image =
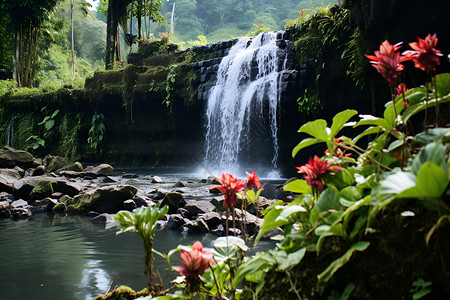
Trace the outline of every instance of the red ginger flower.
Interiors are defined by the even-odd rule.
[[[405,68],[401,63],[412,58],[409,56],[403,56],[396,52],[401,46],[402,42],[395,45],[391,45],[386,39],[380,46],[380,51],[374,51],[375,56],[371,55],[366,55],[367,58],[371,60],[370,62],[385,79],[389,84],[394,85],[398,82],[399,73]]]
[[[338,158],[349,157],[353,154],[349,153],[348,153],[344,155],[343,151],[340,148],[336,147],[335,148],[333,155],[334,156]],[[339,143],[341,140],[337,138],[334,139],[335,143]],[[327,154],[329,153],[329,149],[326,149],[324,153]]]
[[[237,203],[237,197],[236,193],[242,191],[244,187],[244,180],[239,181],[231,175],[227,173],[223,173],[221,178],[217,178],[221,185],[216,185],[209,188],[212,189],[216,188],[225,195],[225,199],[223,205],[225,208],[230,207],[234,207]]]
[[[186,276],[186,280],[188,284],[193,285],[197,285],[200,281],[199,276],[205,273],[209,266],[215,264],[213,257],[213,249],[204,248],[200,241],[196,241],[192,247],[191,251],[187,251],[183,249],[180,249],[180,259],[184,266],[175,266],[174,269],[182,276]]]
[[[256,176],[255,170],[254,172],[253,170],[251,174],[247,172],[246,173],[248,177],[248,181],[247,179],[245,186],[245,189],[252,189],[254,185],[255,186],[259,189],[260,189],[260,178]]]
[[[432,35],[428,34],[425,40],[418,38],[418,42],[409,43],[410,47],[416,51],[409,50],[404,52],[403,54],[411,58],[415,64],[415,67],[427,72],[434,70],[434,67],[440,64],[439,56],[443,56],[440,50],[435,50],[438,40],[436,34]]]
[[[344,168],[337,166],[330,166],[333,162],[329,160],[322,160],[315,154],[314,158],[310,158],[308,163],[300,167],[295,167],[298,169],[298,173],[303,173],[307,174],[304,177],[308,184],[312,187],[313,192],[320,191],[324,190],[324,184],[322,180],[325,175],[330,172],[343,170]]]

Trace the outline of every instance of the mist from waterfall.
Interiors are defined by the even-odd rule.
[[[245,171],[255,170],[266,174],[261,176],[273,176],[277,171],[277,161],[279,153],[278,138],[278,115],[280,99],[279,78],[280,71],[286,66],[284,57],[277,57],[277,32],[267,32],[252,38],[240,38],[230,50],[229,54],[223,58],[219,66],[216,84],[210,91],[206,110],[205,153],[204,166],[209,174],[219,175],[222,171],[243,176]]]

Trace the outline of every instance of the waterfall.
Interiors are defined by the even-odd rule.
[[[12,146],[13,129],[13,125],[14,117],[12,117],[11,120],[11,122],[7,129],[7,144],[8,146]]]
[[[278,140],[278,115],[280,99],[280,73],[286,66],[284,54],[281,59],[277,54],[277,32],[267,32],[252,38],[240,38],[220,63],[215,84],[210,91],[206,108],[205,153],[204,165],[209,173],[217,175],[223,172],[245,175],[244,171],[261,170],[266,173],[277,170],[277,160],[279,151]]]

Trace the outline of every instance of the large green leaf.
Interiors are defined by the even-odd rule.
[[[232,282],[233,287],[237,287],[247,275],[260,271],[273,266],[277,263],[274,255],[272,253],[274,250],[263,253],[259,253],[254,257],[240,265],[238,269]]]
[[[292,268],[299,264],[300,262],[303,258],[305,254],[306,250],[306,248],[302,248],[298,250],[285,256],[283,255],[277,255],[276,258],[279,264],[277,268],[277,270],[284,271]],[[280,251],[278,252],[282,252],[284,251]]]
[[[316,206],[320,214],[330,211],[335,211],[340,210],[339,194],[337,190],[333,187],[329,187],[323,191],[320,195],[318,200]]]
[[[444,73],[436,76],[436,81],[437,93],[438,97],[442,97],[446,96],[450,94],[450,73]]]
[[[303,139],[292,151],[292,157],[295,157],[298,152],[303,149],[312,145],[323,142],[322,140],[319,140],[315,138],[305,138],[307,139]]]
[[[312,193],[311,187],[309,186],[305,180],[295,180],[293,181],[288,183],[283,187],[284,191],[288,192],[292,192],[300,194],[308,193]]]
[[[352,117],[358,113],[356,110],[347,109],[347,110],[338,113],[333,117],[333,121],[331,127],[331,131],[329,137],[334,138],[339,131],[343,128],[344,124],[348,122]]]
[[[348,251],[342,256],[334,261],[320,274],[317,277],[319,281],[326,282],[331,278],[336,271],[348,262],[355,251],[363,251],[367,249],[371,242],[361,241],[352,245]]]
[[[435,164],[430,162],[425,162],[421,167],[418,173],[417,178],[416,185],[402,192],[395,197],[398,198],[419,198],[423,199],[432,198],[438,198],[442,195],[446,188],[448,184],[448,178],[442,168]]]
[[[421,111],[426,109],[426,107],[430,108],[435,106],[436,104],[436,99],[432,99],[428,101],[427,105],[425,101],[423,101],[413,105],[411,105],[402,113],[403,121],[405,124],[411,117],[415,115]],[[450,102],[450,95],[447,95],[439,99],[439,104],[442,104]]]
[[[408,90],[405,94],[405,100],[410,104],[408,105],[413,105],[422,101],[426,98],[426,88],[424,87],[417,87],[419,88],[415,88]],[[397,101],[403,101],[403,97],[402,96],[398,96],[397,99]]]
[[[327,123],[325,120],[321,119],[317,119],[317,120],[309,122],[300,127],[299,132],[307,133],[315,138],[320,140],[322,141],[326,141],[328,140],[327,127]]]
[[[424,145],[430,143],[434,141],[443,141],[445,142],[450,140],[450,128],[433,128],[426,131],[422,132],[418,134],[414,137],[414,141]]]
[[[380,132],[384,132],[384,129],[383,129],[378,126],[373,126],[375,127],[370,127],[357,136],[352,140],[353,143],[357,143],[362,137],[369,135],[375,134],[379,134]]]
[[[412,170],[415,175],[418,175],[419,171],[422,167],[425,162],[430,162],[435,164],[443,170],[446,175],[448,175],[448,170],[447,163],[445,155],[445,148],[442,144],[437,142],[433,142],[426,145],[424,149],[419,152],[419,154],[414,157],[412,165]]]
[[[391,128],[388,122],[383,118],[373,117],[375,116],[369,115],[360,115],[361,119],[361,120],[357,122],[354,126],[355,127],[361,126],[364,125],[368,125],[379,126],[385,129],[386,130],[390,130]]]

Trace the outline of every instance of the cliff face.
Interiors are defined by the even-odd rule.
[[[27,149],[32,151],[64,156],[70,159],[87,161],[100,160],[114,163],[158,165],[195,165],[201,161],[203,155],[204,139],[204,112],[208,94],[216,79],[216,73],[221,60],[237,40],[232,40],[219,43],[161,55],[149,56],[138,54],[129,54],[127,66],[111,71],[99,71],[91,78],[87,79],[83,90],[63,89],[53,93],[24,96],[17,95],[4,97],[0,100],[4,109],[1,114],[2,128],[1,142],[6,144],[8,133],[13,133],[9,143],[18,148]],[[293,48],[291,43],[280,38],[278,45],[283,54],[289,53],[288,67],[281,77],[281,84],[284,90],[283,101],[283,119],[288,120],[294,119],[297,112],[292,93],[288,93],[300,78],[298,70],[293,70]],[[55,121],[51,128],[46,127],[44,119]],[[288,157],[292,148],[289,144],[282,155]],[[293,134],[297,131],[297,123],[294,128],[283,128]],[[107,131],[99,133],[99,128],[104,125]],[[92,146],[97,143],[97,150]],[[96,115],[104,115],[98,119]],[[53,117],[55,111],[60,111]]]

